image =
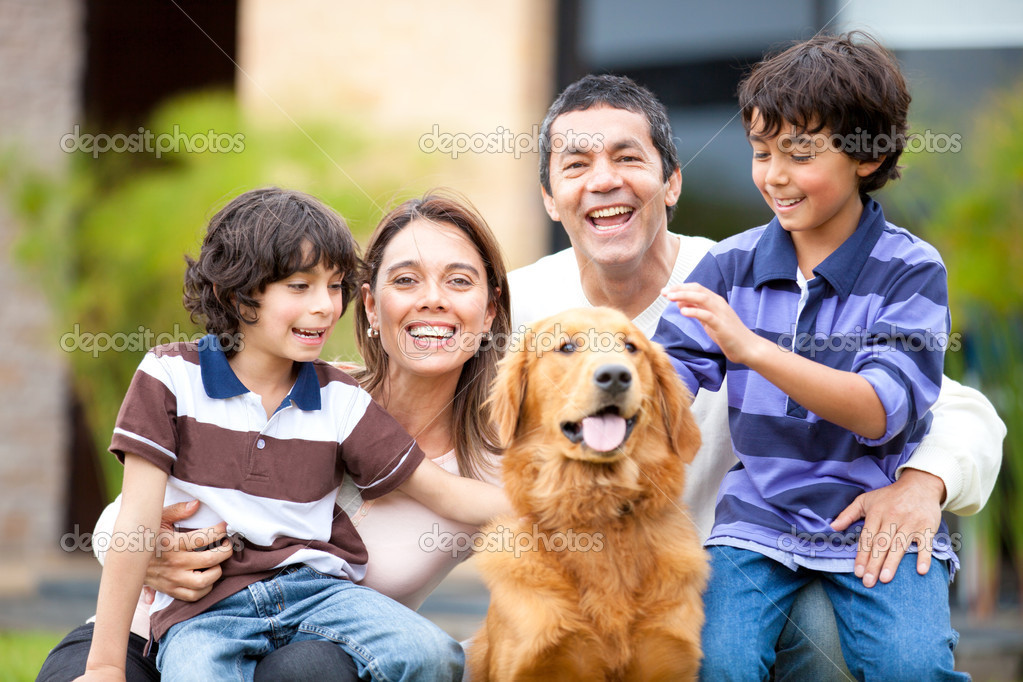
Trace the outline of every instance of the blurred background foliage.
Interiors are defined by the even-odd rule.
[[[105,472],[110,497],[120,491],[120,468],[112,456],[104,456],[123,395],[145,349],[157,342],[195,339],[203,330],[189,320],[181,301],[185,254],[197,255],[208,219],[231,198],[249,189],[273,184],[314,194],[340,213],[362,245],[386,209],[414,191],[404,191],[408,177],[422,178],[429,170],[427,157],[408,153],[417,147],[406,140],[381,139],[352,121],[299,122],[284,129],[270,129],[244,119],[230,93],[198,93],[167,102],[155,112],[147,129],[158,135],[240,134],[243,148],[225,153],[189,153],[183,143],[176,152],[155,155],[76,152],[69,171],[62,179],[33,172],[9,156],[0,166],[1,179],[24,230],[16,250],[18,260],[33,273],[54,304],[56,325],[50,343],[59,343],[69,355],[73,387],[82,402]],[[357,359],[348,309],[323,356],[327,358]],[[109,335],[116,349],[102,350],[108,344],[90,343],[89,334]]]
[[[1023,353],[1023,277],[1018,273],[1023,261],[1023,125],[1023,80],[979,105],[969,127],[961,130],[961,152],[907,154],[905,177],[881,200],[913,218],[903,223],[938,247],[948,268],[952,327],[962,335],[963,350],[946,355],[946,374],[981,389],[993,403],[1008,428],[1001,473],[989,502],[977,516],[961,520],[964,536],[981,565],[971,564],[971,571],[980,571],[977,597],[971,606],[976,616],[988,616],[995,609],[1000,582],[1013,573],[1023,582],[1023,480]],[[1023,584],[1005,590],[1018,595]],[[1012,564],[1014,571],[1002,571],[1003,564]],[[958,130],[935,124],[934,130]]]

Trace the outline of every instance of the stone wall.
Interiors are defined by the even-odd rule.
[[[57,343],[56,322],[43,293],[31,276],[14,264],[11,251],[19,228],[0,192],[0,326],[3,335],[0,344],[0,492],[0,558],[23,561],[25,556],[56,555],[58,548],[58,535],[66,506],[67,470],[67,415],[66,360]],[[79,98],[83,49],[82,3],[78,0],[0,0],[0,149],[15,149],[20,161],[57,174],[65,171],[68,159],[59,146],[60,137],[71,130],[79,115]],[[10,574],[4,582],[9,587],[19,581]]]

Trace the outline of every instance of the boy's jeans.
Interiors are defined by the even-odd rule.
[[[949,624],[948,573],[945,563],[935,560],[926,576],[916,574],[916,554],[906,554],[892,582],[867,588],[851,573],[829,573],[799,568],[796,572],[756,552],[724,546],[711,546],[711,578],[704,597],[706,620],[702,635],[704,657],[700,675],[701,680],[766,680],[774,658],[775,647],[797,590],[818,576],[833,604],[846,664],[857,679],[902,680],[968,680],[970,676],[954,671],[953,650],[958,636]]]
[[[847,682],[854,678],[845,665],[833,606],[819,578],[811,581],[796,592],[789,616],[778,640],[775,650],[774,682],[803,682],[810,680],[817,682]]]
[[[307,566],[286,569],[275,577],[257,582],[212,606],[208,611],[172,627],[160,641],[157,662],[163,680],[251,680],[258,658],[291,641],[322,639],[338,643],[354,660],[361,676],[368,670],[373,680],[461,680],[465,657],[460,645],[427,619],[371,589],[318,573]]]

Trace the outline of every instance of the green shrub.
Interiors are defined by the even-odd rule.
[[[281,129],[248,121],[227,94],[202,93],[171,101],[156,112],[148,129],[155,136],[227,137],[217,146],[230,152],[189,152],[184,141],[176,151],[154,155],[76,152],[65,177],[55,178],[33,173],[10,158],[1,166],[8,199],[25,228],[17,250],[19,259],[47,289],[58,320],[50,341],[67,351],[75,389],[82,398],[99,452],[105,453],[116,414],[131,377],[146,348],[161,340],[193,338],[202,331],[190,322],[180,302],[185,253],[197,254],[206,221],[233,196],[252,188],[274,184],[315,194],[341,213],[362,243],[395,198],[395,187],[415,192],[427,187],[409,187],[407,178],[425,176],[424,157],[416,153],[416,141],[375,138],[355,124],[344,121],[294,123]],[[349,313],[341,322],[324,356],[356,358]],[[112,493],[119,489],[120,471],[113,457],[102,455]],[[102,350],[88,334],[103,334],[117,350]]]
[[[970,129],[962,133],[962,151],[957,154],[917,154],[908,156],[905,186],[893,190],[893,197],[903,210],[925,215],[918,232],[938,248],[948,268],[953,328],[963,334],[964,352],[948,355],[945,369],[980,386],[993,403],[1008,428],[1002,470],[990,500],[973,525],[979,536],[981,552],[990,563],[984,570],[997,571],[1000,548],[1005,544],[1015,561],[1018,576],[1023,565],[1023,519],[1017,511],[1023,507],[1023,376],[1023,278],[1017,273],[1023,261],[1023,135],[1023,81],[979,107]]]

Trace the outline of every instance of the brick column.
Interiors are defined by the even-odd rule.
[[[67,362],[59,347],[55,331],[65,325],[54,317],[42,290],[30,274],[13,262],[12,247],[19,228],[1,192],[0,197],[0,397],[0,562],[25,566],[22,580],[8,572],[3,583],[12,590],[21,582],[32,583],[32,561],[58,554],[58,533],[66,506],[67,470]],[[61,136],[71,131],[80,111],[80,86],[84,44],[81,0],[0,0],[0,150],[16,149],[19,161],[56,174],[66,171],[68,159],[58,146]]]

